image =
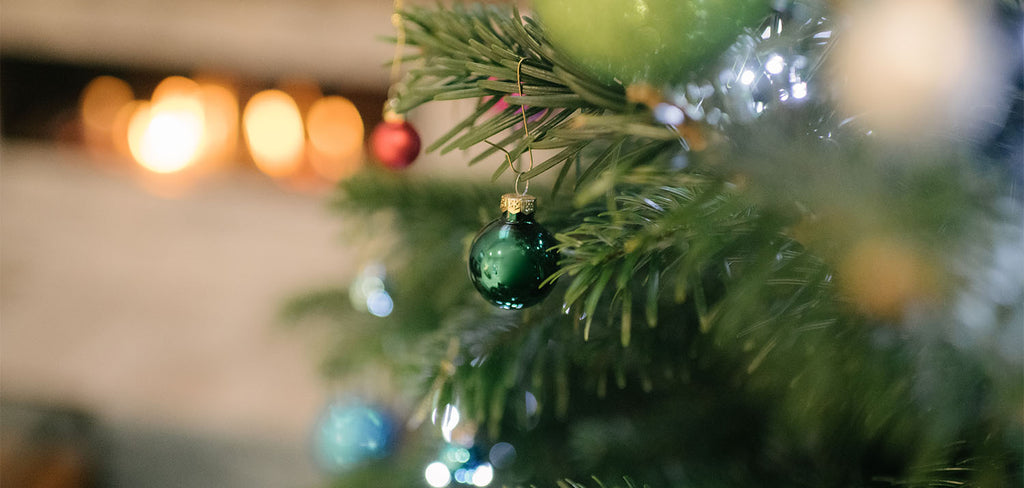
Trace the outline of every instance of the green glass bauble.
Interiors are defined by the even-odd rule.
[[[471,246],[469,257],[469,273],[472,282],[481,295],[492,304],[505,309],[520,309],[538,303],[550,293],[553,284],[540,285],[558,269],[558,252],[551,249],[556,243],[555,238],[543,227],[534,221],[533,209],[534,197],[527,195],[507,194],[502,197],[502,217],[492,222],[479,231]]]
[[[706,60],[715,58],[736,39],[745,27],[754,27],[769,14],[769,0],[533,0],[533,6],[552,43],[577,63],[605,81],[619,80],[623,85],[641,81],[653,83],[679,82],[685,79],[685,75]]]

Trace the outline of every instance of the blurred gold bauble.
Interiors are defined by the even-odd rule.
[[[934,268],[916,246],[892,238],[873,236],[855,243],[841,259],[838,269],[840,287],[847,297],[863,312],[876,317],[895,320],[900,319],[909,305],[931,299],[936,288]]]

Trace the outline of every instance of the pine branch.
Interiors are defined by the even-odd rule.
[[[432,101],[466,99],[479,99],[478,108],[427,148],[444,152],[471,148],[497,137],[502,138],[494,144],[506,148],[514,160],[530,149],[556,149],[558,153],[533,168],[523,178],[527,180],[561,166],[558,188],[564,180],[569,164],[580,161],[577,157],[597,140],[616,137],[655,142],[669,142],[663,149],[677,150],[678,133],[656,123],[647,110],[627,101],[623,86],[610,86],[584,73],[558,54],[550,45],[537,25],[514,9],[492,6],[457,6],[449,10],[414,9],[406,12],[408,43],[422,48],[422,66],[412,69],[398,91],[397,111],[403,112]],[[584,185],[601,172],[592,170],[582,173],[575,185]],[[493,147],[483,151],[472,163],[494,155],[498,149]],[[509,106],[499,111],[493,108],[503,98]],[[495,179],[505,171],[505,164],[498,164]],[[528,120],[524,129],[520,110],[525,110]]]
[[[649,485],[644,484],[642,485],[638,484],[630,478],[626,477],[622,478],[625,485],[614,484],[616,485],[608,485],[603,482],[597,477],[592,477],[592,480],[598,488],[649,488]],[[589,488],[585,485],[568,479],[557,482],[558,488]]]

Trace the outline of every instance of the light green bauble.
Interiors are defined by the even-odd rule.
[[[707,60],[714,59],[735,40],[745,27],[754,27],[770,13],[768,0],[533,0],[534,9],[553,45],[582,67],[606,82],[618,81],[626,85],[637,82],[661,83],[683,81],[686,74]]]

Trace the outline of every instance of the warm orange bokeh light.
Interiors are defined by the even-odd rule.
[[[113,146],[116,153],[127,158],[133,158],[131,150],[129,146],[129,127],[132,117],[139,108],[143,105],[148,105],[148,102],[133,100],[120,108],[117,113],[113,121],[111,138],[113,142]]]
[[[84,140],[89,147],[101,149],[108,149],[113,144],[112,137],[118,112],[133,101],[134,97],[131,87],[124,81],[110,76],[101,76],[94,79],[86,86],[81,95],[80,106]]]
[[[354,104],[344,97],[330,96],[319,100],[312,105],[307,116],[307,129],[311,146],[315,155],[311,160],[314,170],[321,176],[333,182],[355,172],[362,159],[364,127],[360,114]]]
[[[128,145],[132,155],[142,166],[156,173],[171,173],[180,171],[193,164],[200,154],[205,128],[205,115],[198,84],[184,77],[174,76],[164,80],[155,88],[151,103],[142,103],[137,107],[128,123]]]
[[[222,84],[212,83],[200,83],[199,89],[205,115],[205,131],[201,150],[203,160],[214,162],[222,162],[234,159],[236,154],[238,133],[239,103],[235,92]]]
[[[151,97],[152,104],[159,104],[165,100],[183,98],[199,99],[200,93],[200,87],[198,83],[188,78],[180,76],[171,76],[161,81],[154,90]]]
[[[183,170],[194,162],[200,155],[205,129],[205,113],[198,84],[184,77],[169,77],[155,89],[151,103],[139,105],[132,116],[128,126],[128,142],[132,155],[143,167],[158,173],[171,173]]]
[[[266,90],[253,96],[247,104],[243,114],[243,125],[247,144],[254,161],[260,170],[273,177],[284,177],[294,174],[302,165],[305,141],[302,118],[295,102],[289,95],[279,90]]]

